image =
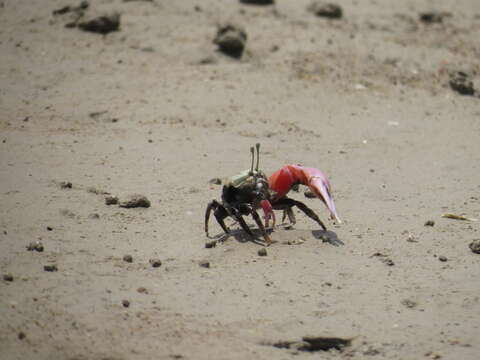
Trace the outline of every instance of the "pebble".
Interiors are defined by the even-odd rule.
[[[123,261],[130,263],[134,262],[133,261],[133,257],[132,256],[127,254],[128,255],[124,255],[123,257]]]
[[[473,253],[480,254],[480,239],[474,239],[469,245],[469,247]]]
[[[106,197],[105,198],[105,204],[108,205],[114,205],[118,204],[119,200],[118,197],[114,196],[108,196]]]
[[[51,265],[44,265],[44,271],[50,272],[54,272],[58,271],[58,269],[57,265],[53,264],[49,264]]]
[[[35,241],[30,243],[26,246],[26,249],[29,251],[33,251],[42,252],[44,251],[44,247],[42,243],[39,241]]]
[[[97,33],[104,34],[104,35],[111,32],[119,30],[120,24],[120,14],[116,12],[100,16],[99,16],[90,20],[82,21],[77,24],[78,28],[84,31]]]
[[[211,241],[209,241],[205,243],[205,248],[211,248],[216,247],[217,243],[217,241],[215,240]]]
[[[122,303],[123,307],[128,308],[130,305],[130,301],[128,300],[122,300]]]
[[[72,189],[73,186],[71,182],[61,181],[59,184],[60,188],[63,189]]]
[[[439,261],[444,262],[446,262],[448,259],[444,256],[440,256],[438,257]]]
[[[433,227],[435,224],[436,223],[432,220],[427,220],[424,224],[424,226],[429,226]]]
[[[322,1],[313,1],[307,8],[308,11],[314,14],[319,17],[324,17],[332,19],[339,19],[343,17],[343,9],[339,5],[331,3],[325,3]]]
[[[148,290],[144,287],[139,287],[137,290],[138,293],[147,294],[148,294]]]
[[[449,84],[451,89],[462,95],[473,96],[475,93],[474,85],[470,77],[466,72],[460,71],[455,71],[450,74],[450,79]]]
[[[19,340],[22,340],[26,338],[26,334],[24,332],[20,331],[17,336]]]
[[[138,194],[133,194],[128,196],[123,200],[119,201],[119,206],[125,208],[135,208],[140,207],[149,208],[151,205],[150,201],[148,200],[146,196]]]
[[[427,24],[436,23],[442,23],[445,18],[451,16],[451,13],[445,12],[424,12],[426,13],[421,13],[419,16],[420,21]]]
[[[210,268],[210,262],[206,260],[202,260],[204,261],[200,261],[199,265],[202,267],[206,268]]]
[[[152,267],[157,268],[161,266],[162,264],[161,260],[159,259],[150,259],[149,262],[150,263]]]
[[[401,301],[401,304],[407,307],[408,308],[413,308],[417,306],[417,303],[414,301],[409,299],[405,299]]]
[[[225,54],[234,58],[240,58],[242,55],[245,48],[247,37],[246,31],[240,26],[228,23],[229,24],[222,25],[217,29],[217,33],[213,41],[219,48],[219,50]]]
[[[3,276],[3,280],[6,281],[13,282],[14,278],[12,274],[4,274]]]
[[[268,254],[266,248],[262,248],[258,250],[258,255],[261,256],[267,256]]]

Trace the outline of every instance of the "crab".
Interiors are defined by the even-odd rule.
[[[336,212],[335,205],[331,193],[331,186],[328,180],[322,172],[316,168],[304,167],[297,165],[285,165],[268,178],[264,172],[259,169],[259,160],[260,144],[256,143],[256,163],[254,168],[255,156],[255,150],[251,146],[251,167],[223,181],[221,201],[213,200],[207,205],[205,216],[205,234],[209,237],[208,225],[211,212],[213,211],[215,218],[226,234],[230,232],[224,221],[226,217],[231,217],[238,222],[244,231],[254,238],[253,233],[242,216],[251,215],[259,228],[267,245],[273,242],[267,231],[270,219],[273,219],[272,230],[275,226],[276,221],[274,210],[283,210],[283,222],[287,216],[291,224],[295,224],[296,220],[292,208],[296,207],[309,217],[318,223],[324,231],[328,230],[316,213],[301,201],[287,197],[288,192],[300,184],[308,186],[313,193],[325,204],[330,213],[331,218],[337,222],[342,223]],[[257,210],[262,208],[264,215],[264,224]]]

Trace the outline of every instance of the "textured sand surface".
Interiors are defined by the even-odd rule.
[[[463,96],[449,87],[450,74],[464,70],[475,88],[480,90],[480,4],[477,0],[439,1],[339,1],[345,16],[337,21],[318,17],[307,11],[308,1],[276,0],[275,6],[251,6],[233,0],[151,1],[91,0],[85,18],[117,10],[121,15],[120,30],[103,35],[65,27],[73,13],[53,16],[52,12],[77,2],[66,0],[2,0],[0,4],[0,359],[308,359],[313,356],[328,359],[478,359],[480,330],[480,255],[471,252],[469,244],[480,237],[479,222],[441,218],[445,212],[480,219],[480,96]],[[250,166],[249,148],[258,141],[262,144],[261,168],[269,174],[290,162],[320,168],[330,179],[342,225],[330,223],[327,210],[319,200],[305,198],[302,191],[290,195],[308,204],[327,223],[328,234],[298,211],[294,228],[276,227],[270,236],[278,242],[267,248],[267,256],[257,256],[263,241],[253,241],[230,220],[231,236],[225,236],[213,218],[210,222],[211,237],[220,240],[215,248],[205,248],[204,214],[207,203],[221,194],[221,187],[208,182],[211,178],[231,176]],[[223,55],[213,42],[218,24],[229,21],[242,25],[247,33],[246,48],[240,60]],[[313,353],[273,347],[274,343],[299,340],[306,335],[352,338],[352,344],[341,351]],[[152,202],[149,208],[126,208],[104,204],[107,194],[123,199],[130,194],[143,194]],[[420,21],[421,12],[450,12],[439,24]],[[26,250],[28,243],[41,241],[44,252]],[[149,259],[161,259],[161,267],[153,268]],[[59,271],[47,272],[43,266],[55,264]],[[210,268],[198,265],[208,260]]]

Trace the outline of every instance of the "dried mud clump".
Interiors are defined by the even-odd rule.
[[[148,200],[146,196],[137,194],[134,194],[130,195],[125,199],[119,202],[119,206],[125,208],[135,208],[140,207],[149,208],[151,205],[150,201]]]
[[[247,37],[246,31],[239,25],[229,24],[221,25],[217,28],[217,33],[214,39],[214,44],[218,45],[220,51],[229,56],[235,58],[240,58],[244,51],[246,43]]]
[[[450,79],[449,84],[451,89],[457,92],[462,95],[474,96],[475,92],[474,86],[470,76],[466,73],[462,71],[456,71],[451,73],[450,74]]]
[[[339,19],[343,17],[343,9],[339,5],[331,3],[325,3],[321,1],[313,1],[307,8],[308,11],[319,17],[323,17],[333,19]]]

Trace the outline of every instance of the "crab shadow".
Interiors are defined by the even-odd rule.
[[[224,233],[216,235],[211,237],[211,239],[221,242],[225,242],[232,237],[239,243],[244,243],[251,242],[261,246],[265,246],[265,243],[262,237],[260,230],[256,229],[252,229],[254,236],[254,238],[241,229],[235,230],[230,230],[230,233],[226,234]],[[336,247],[345,245],[343,241],[339,239],[337,234],[335,232],[328,230],[327,231],[321,230],[312,230],[312,234],[316,239],[320,240],[324,243],[327,243]],[[274,229],[267,229],[267,233],[270,234],[274,233]]]
[[[251,242],[261,246],[265,246],[265,242],[263,241],[261,232],[259,230],[253,229],[252,230],[254,237],[248,234],[242,229],[236,230],[230,230],[229,234],[224,233],[216,235],[211,237],[212,239],[223,243],[227,241],[228,239],[233,237],[236,241],[240,243],[244,243]],[[271,230],[266,231],[270,234]]]
[[[337,246],[344,246],[345,244],[343,241],[339,239],[337,234],[334,232],[329,230],[323,231],[325,230],[314,230],[313,229],[312,234],[316,239],[320,240],[325,243],[329,243],[330,245]]]

